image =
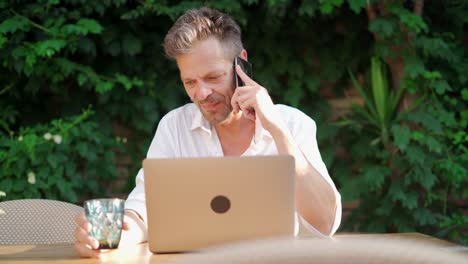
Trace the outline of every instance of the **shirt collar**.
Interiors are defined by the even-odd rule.
[[[200,130],[207,132],[211,137],[211,125],[203,116],[203,115],[197,105],[196,108],[195,113],[192,120],[191,129],[190,127],[191,130],[202,129]]]
[[[202,129],[200,130],[207,132],[211,137],[212,131],[212,127],[210,123],[206,120],[201,112],[198,107],[197,107],[193,118],[190,130]],[[266,139],[267,138],[271,139],[272,137],[271,135],[268,131],[264,129],[257,115],[256,114],[255,127],[254,143],[258,142],[264,138]]]

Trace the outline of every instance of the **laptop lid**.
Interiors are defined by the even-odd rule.
[[[271,156],[225,157],[163,159],[144,159],[143,164],[148,222],[148,239],[150,250],[155,253],[191,251],[218,244],[232,241],[294,235],[294,215],[295,209],[294,198],[295,168],[293,156]]]

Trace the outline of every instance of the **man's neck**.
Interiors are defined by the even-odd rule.
[[[217,124],[214,126],[217,132],[220,133],[224,133],[233,135],[237,134],[241,134],[245,129],[250,127],[253,122],[253,126],[255,126],[255,123],[248,119],[243,116],[242,112],[238,112],[237,114],[233,112],[232,112],[227,119],[222,122]]]
[[[228,119],[221,123],[216,125],[215,126],[216,131],[219,139],[222,146],[223,151],[226,156],[231,155],[241,155],[250,145],[250,143],[255,133],[255,122],[244,117],[240,111],[239,113],[235,114],[233,113]]]

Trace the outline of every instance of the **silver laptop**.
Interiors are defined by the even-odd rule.
[[[148,222],[148,239],[150,251],[157,253],[193,251],[207,247],[234,241],[275,237],[294,236],[294,214],[295,210],[294,197],[295,168],[293,156],[251,156],[244,157],[181,158],[177,159],[144,159],[143,164]]]

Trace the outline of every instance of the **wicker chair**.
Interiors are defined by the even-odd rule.
[[[82,207],[68,203],[54,200],[32,199],[26,199],[22,200],[17,200],[0,202],[0,244],[4,245],[21,244],[50,244],[73,243],[75,240],[73,235],[76,225],[74,221],[75,216],[84,210]]]

